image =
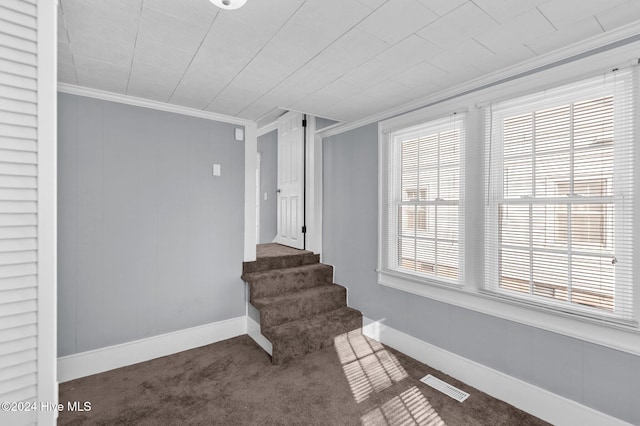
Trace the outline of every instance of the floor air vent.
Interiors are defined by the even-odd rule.
[[[462,402],[468,398],[469,394],[465,392],[460,390],[453,386],[429,374],[421,379],[420,381],[434,388],[456,400]]]

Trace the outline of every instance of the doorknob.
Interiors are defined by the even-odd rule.
[[[277,193],[281,193],[281,189],[277,189],[276,193],[277,191]]]

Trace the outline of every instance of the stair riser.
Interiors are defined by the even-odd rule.
[[[321,285],[331,284],[333,280],[333,267],[326,265],[322,267],[307,270],[307,269],[293,273],[289,271],[275,271],[260,279],[255,281],[249,279],[250,289],[250,300],[258,298],[271,297]]]
[[[319,263],[319,254],[308,253],[307,254],[297,255],[293,255],[271,258],[258,259],[257,261],[243,263],[243,274],[269,270],[295,267]]]
[[[273,305],[260,308],[260,319],[261,327],[267,328],[288,322],[317,315],[321,313],[332,311],[346,306],[346,289],[343,287],[336,287],[332,291],[298,299],[284,306],[280,303]]]
[[[296,339],[286,340],[279,340],[273,341],[272,364],[281,364],[328,346],[333,346],[335,337],[340,335],[362,327],[362,316],[360,315],[355,315],[347,321],[337,324],[333,324],[322,332],[321,336],[317,334],[311,335],[303,335]]]

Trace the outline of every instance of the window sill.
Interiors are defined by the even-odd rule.
[[[399,273],[378,270],[378,284],[459,307],[530,326],[542,329],[636,355],[640,357],[640,329],[636,327],[613,323],[605,321],[577,316],[569,313],[555,311],[515,300],[494,295],[482,293],[479,290],[441,284],[424,280],[419,277],[414,277]]]

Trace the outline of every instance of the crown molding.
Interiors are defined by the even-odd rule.
[[[320,130],[315,131],[316,134],[333,128],[339,126],[343,124],[341,121],[330,118],[323,116],[319,116],[312,114],[300,111],[293,109],[288,109],[284,107],[280,107],[278,108],[284,111],[290,111],[308,115],[309,117],[322,118],[334,121],[339,121],[336,123],[331,125],[324,128]],[[278,126],[278,119],[275,120],[258,128],[258,136],[261,136],[274,130],[277,130]]]
[[[333,129],[341,126],[345,123],[339,122],[332,124],[321,129],[315,131],[315,134],[319,134],[323,132],[328,132]]]
[[[640,41],[640,31],[637,21],[624,26],[533,58],[453,87],[382,112],[318,132],[321,137],[330,137],[369,124],[392,118],[399,115],[436,104],[497,85],[562,65],[569,64],[577,61]]]
[[[236,117],[216,113],[183,106],[126,95],[97,89],[63,83],[58,83],[58,92],[93,98],[108,101],[168,112],[200,118],[221,122],[245,126],[256,125],[253,121]]]
[[[257,129],[257,136],[261,136],[266,134],[274,130],[277,130],[278,126],[278,121],[276,120],[272,122],[261,127]]]

